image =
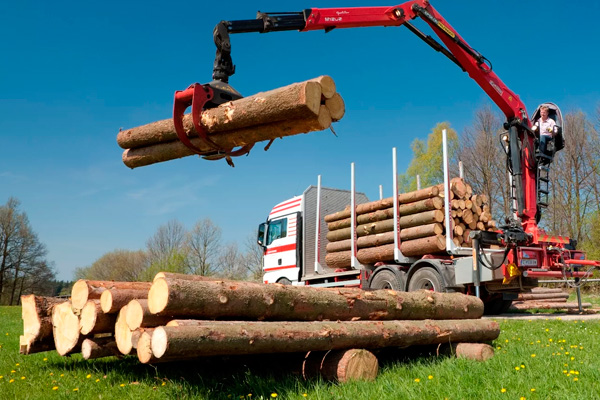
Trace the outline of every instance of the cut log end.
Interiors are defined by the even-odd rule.
[[[378,371],[378,361],[375,355],[369,351],[364,349],[349,349],[351,350],[333,351],[328,353],[322,361],[321,372],[324,378],[331,381],[346,382],[359,380],[372,381],[377,377]]]
[[[142,303],[140,303],[144,300],[132,300],[128,303],[127,308],[126,315],[125,319],[128,326],[131,331],[141,327],[144,315],[144,307]]]
[[[87,335],[93,330],[96,323],[97,317],[97,303],[90,299],[84,306],[81,311],[80,318],[80,330],[83,335]]]
[[[148,296],[148,307],[151,313],[155,314],[159,313],[165,309],[168,303],[169,293],[169,289],[167,281],[164,279],[155,279],[150,289]]]
[[[89,288],[86,280],[78,280],[74,285],[71,292],[71,299],[72,307],[77,310],[81,310],[85,305],[88,300],[89,292]]]
[[[492,358],[494,355],[494,351],[493,347],[487,344],[483,343],[460,343],[453,345],[453,347],[457,358],[464,358],[477,361],[485,361]]]
[[[160,359],[166,352],[168,345],[168,339],[166,330],[162,327],[157,327],[154,331],[152,335],[152,344],[151,342],[152,351],[151,352],[155,357]],[[140,345],[138,343],[138,350]]]
[[[149,332],[143,332],[140,337],[137,343],[137,354],[138,358],[141,363],[146,364],[153,360],[152,342],[152,338],[154,335],[154,333],[150,334]]]
[[[67,355],[76,348],[80,337],[80,329],[79,318],[73,313],[70,301],[54,306],[52,317],[54,342],[58,353],[62,356]]]

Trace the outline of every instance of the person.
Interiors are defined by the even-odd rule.
[[[541,106],[540,111],[540,117],[535,124],[539,131],[540,144],[539,149],[541,154],[546,154],[547,145],[550,140],[554,137],[555,133],[555,126],[556,124],[554,120],[548,117],[549,113],[549,109],[548,106]]]

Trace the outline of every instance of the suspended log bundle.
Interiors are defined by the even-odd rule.
[[[345,111],[343,99],[335,90],[335,84],[329,76],[323,76],[310,80],[301,82],[225,103],[217,107],[204,110],[200,117],[200,124],[214,145],[199,139],[190,114],[183,116],[183,128],[193,144],[202,151],[209,153],[218,150],[230,150],[240,146],[252,145],[258,142],[273,140],[277,138],[327,129],[332,123],[341,119]],[[196,154],[178,139],[172,118],[118,132],[117,142],[124,150],[123,161],[130,169]]]
[[[450,190],[447,195],[450,203],[450,220],[445,220],[444,199],[446,195],[443,184],[411,192],[398,194],[398,215],[400,252],[406,257],[419,257],[429,254],[440,254],[446,251],[446,236],[452,231],[454,245],[469,247],[471,243],[470,232],[474,230],[496,230],[496,223],[491,219],[487,196],[472,193],[472,188],[460,178],[455,178],[450,181]],[[357,251],[356,258],[361,264],[373,264],[379,262],[394,261],[394,209],[393,198],[386,198],[378,201],[357,205],[355,230]],[[351,208],[347,206],[344,210],[324,216],[328,229],[325,261],[331,269],[344,269],[350,267],[352,254],[351,247]]]

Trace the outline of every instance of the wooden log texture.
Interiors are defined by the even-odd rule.
[[[87,280],[78,280],[73,286],[71,293],[71,298],[72,306],[75,311],[79,311],[84,307],[88,300],[100,299],[102,292],[108,289],[147,289],[148,283],[146,282],[129,282],[109,281]]]
[[[71,303],[68,301],[54,306],[52,312],[53,335],[56,351],[62,356],[79,351],[84,338],[80,333],[79,317],[73,312]]]
[[[321,89],[321,100],[326,99],[331,99],[336,93],[336,86],[334,81],[329,75],[323,75],[318,77],[310,79],[309,82],[316,82],[320,85]]]
[[[388,290],[365,291],[355,288],[338,288],[334,289],[272,284],[266,285],[257,283],[237,281],[223,282],[209,282],[160,279],[153,283],[148,301],[150,311],[155,314],[174,315],[187,318],[204,319],[219,318],[253,320],[295,320],[310,321],[314,320],[393,319],[432,319],[479,318],[483,313],[483,303],[478,298],[457,293],[419,292],[397,292]]]
[[[293,119],[275,122],[267,124],[218,133],[210,136],[211,140],[221,149],[232,149],[236,147],[293,135],[323,130],[329,128],[332,122],[329,111],[324,104],[316,117],[305,119]],[[127,149],[123,152],[122,159],[125,165],[131,168],[135,168],[180,158],[196,154],[181,142],[177,141],[163,142],[147,146]],[[197,138],[191,138],[190,141],[203,152],[210,152],[215,151],[213,147]]]
[[[121,308],[134,299],[146,299],[151,285],[151,283],[147,282],[147,289],[107,289],[101,294],[100,301],[102,311],[106,314],[117,314]]]
[[[170,272],[158,272],[153,279],[153,281],[163,278],[176,279],[190,280],[197,281],[206,281],[223,280],[213,277],[215,276],[207,276],[191,274],[187,274]]]
[[[335,381],[343,383],[353,381],[374,381],[377,376],[379,367],[377,357],[371,352],[365,349],[349,349],[347,350],[339,350],[327,352],[321,362],[320,369],[320,373],[325,380],[331,381]]]
[[[463,358],[472,360],[477,361],[486,361],[490,359],[494,356],[494,351],[493,347],[488,344],[484,343],[453,343],[451,345],[457,358]]]
[[[565,290],[559,288],[539,287],[535,287],[531,289],[531,293],[541,294],[542,293],[568,293],[563,291]]]
[[[433,210],[399,217],[399,223],[402,230],[418,226],[439,223],[443,222],[444,218],[444,213],[440,210]],[[389,232],[394,230],[394,223],[393,219],[389,219],[371,223],[358,225],[356,229],[356,233],[358,237],[380,233]],[[351,234],[351,228],[344,228],[328,232],[326,236],[327,240],[332,242],[349,239]]]
[[[139,361],[144,364],[157,362],[158,360],[153,356],[151,344],[154,332],[143,332],[140,337],[137,343],[137,348],[136,350]]]
[[[509,309],[512,310],[519,310],[542,309],[579,309],[578,303],[553,302],[533,301],[524,301],[522,302],[513,302]],[[582,308],[589,308],[593,305],[590,303],[582,303]]]
[[[133,349],[137,349],[138,344],[141,337],[144,332],[146,332],[151,335],[155,328],[137,328],[136,330],[132,331],[131,336],[131,341],[132,347]]]
[[[222,104],[217,107],[204,110],[201,115],[200,125],[210,134],[261,125],[289,119],[299,119],[315,117],[319,112],[321,100],[321,86],[318,82],[307,81],[297,83],[265,92],[260,93]],[[117,143],[124,149],[143,147],[160,143],[178,140],[172,119],[155,122],[134,128],[120,131],[117,136]],[[184,128],[189,137],[197,137],[190,113],[183,117]]]
[[[388,232],[384,233],[364,236],[357,239],[357,248],[364,248],[369,247],[380,246],[385,244],[389,244],[394,242],[394,232]],[[328,243],[326,247],[326,252],[330,253],[342,251],[346,251],[351,249],[351,239],[341,241]]]
[[[81,349],[82,356],[86,360],[101,358],[112,356],[119,356],[121,355],[118,349],[115,341],[113,337],[102,337],[104,338],[85,339],[82,344]]]
[[[398,197],[399,204],[406,204],[415,202],[439,195],[441,186],[434,186],[411,192],[399,194]],[[368,213],[393,207],[393,197],[389,197],[381,200],[360,204],[356,206],[356,214],[359,215]],[[325,216],[324,219],[327,223],[343,219],[350,218],[350,208],[348,205],[344,210],[331,214]]]
[[[22,339],[20,341],[20,354],[32,354],[55,349],[53,336],[52,311],[54,306],[66,302],[66,300],[52,297],[35,296],[34,294],[21,296],[23,331]]]
[[[153,356],[161,360],[170,360],[191,359],[205,356],[294,352],[307,351],[341,350],[351,348],[364,348],[371,349],[387,347],[401,347],[459,342],[484,342],[496,339],[499,334],[499,327],[496,321],[478,319],[480,320],[400,321],[365,321],[327,322],[323,321],[301,322],[249,322],[243,325],[232,325],[222,321],[216,321],[202,326],[158,327],[153,333],[151,343]]]
[[[325,100],[325,105],[329,111],[331,116],[332,122],[336,122],[342,119],[345,113],[345,104],[342,97],[339,93],[335,93],[332,97]]]
[[[562,292],[563,293],[519,293],[517,299],[518,301],[529,300],[552,299],[568,299],[569,295],[570,294]]]
[[[132,349],[132,332],[129,328],[126,321],[127,307],[128,306],[124,306],[118,314],[115,324],[115,340],[117,344],[117,347],[122,354],[126,355],[130,353]]]
[[[100,300],[89,300],[81,311],[80,318],[80,331],[82,335],[102,333],[113,333],[116,320],[116,314],[105,314],[102,310]]]
[[[141,328],[154,327],[165,324],[173,319],[169,316],[161,316],[151,313],[148,307],[148,299],[138,299],[136,300],[132,300],[128,303],[125,317],[127,325],[131,331]]]

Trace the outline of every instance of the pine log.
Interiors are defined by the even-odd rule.
[[[509,309],[512,310],[518,310],[541,309],[578,309],[579,307],[578,303],[551,302],[533,301],[525,301],[523,302],[513,302]],[[582,308],[589,308],[593,305],[590,303],[582,303]]]
[[[215,277],[191,274],[187,274],[170,272],[158,272],[153,279],[153,281],[163,278],[176,279],[190,280],[199,281],[203,281],[222,280]]]
[[[428,319],[479,318],[483,311],[483,303],[478,298],[457,293],[419,292],[398,292],[387,290],[365,291],[355,288],[339,288],[333,289],[273,284],[266,285],[257,283],[237,281],[223,282],[209,282],[160,279],[154,282],[149,294],[148,302],[150,311],[156,314],[169,315],[198,319],[233,318],[248,320],[312,320],[393,319]]]
[[[370,351],[363,349],[350,349],[346,350],[339,350],[327,352],[322,361],[320,371],[324,379],[330,381],[335,381],[343,383],[347,382],[360,380],[365,381],[374,381],[377,376],[379,367],[377,357]]]
[[[102,311],[106,314],[117,314],[121,308],[134,299],[143,299],[147,298],[148,291],[152,283],[148,282],[144,282],[148,285],[146,289],[107,289],[101,294],[100,301]]]
[[[322,321],[302,322],[249,322],[243,325],[232,325],[219,320],[202,326],[159,327],[153,332],[151,341],[152,355],[162,361],[192,359],[204,356],[319,351],[334,349],[400,347],[419,345],[461,342],[481,342],[495,340],[499,334],[499,327],[497,321],[481,320],[399,321],[366,321],[326,322]]]
[[[347,269],[351,267],[351,262],[352,252],[348,250],[349,251],[339,251],[335,252],[327,253],[325,257],[325,262],[328,268],[336,270]]]
[[[314,118],[319,112],[321,100],[321,87],[319,83],[307,81],[290,85],[225,103],[217,107],[203,110],[200,123],[207,133],[212,134],[219,132],[229,131],[291,119]],[[124,149],[141,147],[178,140],[172,118],[129,129],[120,131],[117,136],[117,143]],[[183,117],[184,128],[189,137],[197,137],[190,113]]]
[[[472,210],[473,205],[471,200],[467,199],[463,201],[465,201],[465,208],[468,209]]]
[[[381,245],[383,246],[372,247],[361,249],[357,251],[357,258],[360,263],[365,264],[374,264],[378,262],[390,261],[394,260],[394,244]]]
[[[320,85],[321,89],[321,93],[322,99],[331,99],[336,93],[336,86],[334,81],[331,77],[326,75],[323,75],[309,80],[309,82],[316,82]]]
[[[116,320],[116,314],[105,314],[102,310],[99,300],[89,300],[85,305],[81,311],[80,318],[80,330],[82,335],[113,332]]]
[[[439,195],[441,187],[435,186],[434,186],[398,195],[399,204],[404,204],[411,203]],[[392,196],[381,200],[360,204],[356,206],[356,214],[359,215],[393,207],[394,201]],[[331,214],[325,216],[324,218],[325,222],[331,222],[350,217],[350,209],[348,205],[344,210]]]
[[[419,256],[427,254],[432,254],[438,253],[445,250],[446,247],[445,242],[445,237],[442,235],[436,235],[413,240],[406,241],[402,241],[400,249],[403,255],[410,257],[411,256]]]
[[[472,197],[473,191],[472,186],[468,184],[465,184],[466,188],[466,198],[469,199]]]
[[[491,220],[491,214],[488,212],[484,212],[480,215],[479,219],[480,221],[485,223]]]
[[[236,147],[298,134],[324,130],[330,127],[332,122],[329,111],[324,104],[320,109],[317,116],[309,119],[293,119],[275,122],[267,124],[218,133],[210,136],[211,140],[221,149],[232,149]],[[122,158],[125,165],[131,168],[135,168],[152,164],[180,158],[197,154],[178,140],[169,142],[163,142],[143,147],[130,148],[124,151]],[[211,152],[215,150],[212,146],[202,141],[198,138],[191,138],[191,142],[202,151]]]
[[[71,292],[71,300],[73,309],[77,312],[83,308],[88,300],[100,299],[102,292],[108,289],[142,289],[147,288],[148,282],[128,282],[108,281],[86,280],[78,280],[74,285]]]
[[[450,179],[450,190],[455,194],[457,198],[461,199],[465,198],[465,197],[467,193],[467,187],[462,178],[457,177]]]
[[[478,207],[482,207],[483,203],[481,195],[478,195],[474,194],[473,196],[472,194],[471,200],[473,205]]]
[[[473,214],[471,210],[466,209],[464,210],[463,211],[462,219],[465,223],[466,224],[470,224],[474,222],[477,223],[475,222]]]
[[[143,332],[140,337],[137,343],[137,350],[136,348],[138,358],[141,363],[145,364],[150,363],[154,363],[158,361],[153,355],[152,350],[152,338],[155,332]]]
[[[453,343],[451,345],[457,358],[463,358],[472,360],[477,361],[486,361],[490,359],[494,356],[494,351],[493,347],[488,344],[484,343]]]
[[[566,293],[563,289],[559,288],[539,287],[533,287],[535,288],[531,288],[531,292],[534,293],[538,294],[545,293]]]
[[[466,204],[464,199],[459,199],[458,202],[458,207],[463,210],[466,209]]]
[[[148,307],[148,299],[134,299],[129,302],[127,306],[126,316],[125,317],[127,325],[131,331],[133,331],[139,328],[154,327],[165,324],[173,319],[169,316],[158,316],[151,313]]]
[[[453,230],[454,234],[454,235],[458,236],[462,236],[464,232],[464,226],[460,226],[463,224],[458,224],[460,225],[455,225]]]
[[[345,104],[342,97],[339,93],[335,93],[332,97],[325,100],[325,105],[329,111],[331,116],[332,122],[336,122],[342,119],[345,113]]]
[[[569,295],[568,293],[519,293],[517,299],[517,300],[521,301],[526,300],[553,299],[566,299],[570,296]]]
[[[71,303],[68,301],[63,303],[55,305],[52,310],[53,337],[57,352],[62,356],[79,351],[82,343],[85,338],[80,333],[79,317],[73,312]]]
[[[485,230],[486,228],[485,224],[482,222],[480,221],[476,223],[476,229],[479,230]]]
[[[23,331],[22,339],[20,339],[20,354],[31,354],[55,349],[53,336],[52,313],[53,307],[66,301],[67,300],[51,297],[36,296],[34,294],[21,296]]]
[[[117,345],[117,347],[122,354],[126,355],[130,353],[132,349],[132,332],[127,324],[126,320],[127,308],[126,304],[120,311],[117,317],[115,325],[115,338]]]
[[[132,347],[133,349],[137,349],[139,341],[139,340],[144,332],[146,332],[151,335],[155,328],[137,328],[136,330],[132,331],[131,336],[131,341]]]
[[[400,204],[398,208],[398,215],[401,216],[409,215],[434,210],[439,210],[443,208],[443,199],[440,197],[433,197],[406,204]],[[356,217],[357,224],[365,224],[393,218],[394,214],[394,207],[385,209],[359,215]],[[335,221],[328,224],[328,231],[350,227],[351,223],[351,218],[346,218],[346,219]]]
[[[85,339],[82,344],[81,349],[82,356],[86,360],[94,359],[112,356],[120,356],[120,353],[118,349],[115,341],[113,337],[102,337],[104,338]]]

